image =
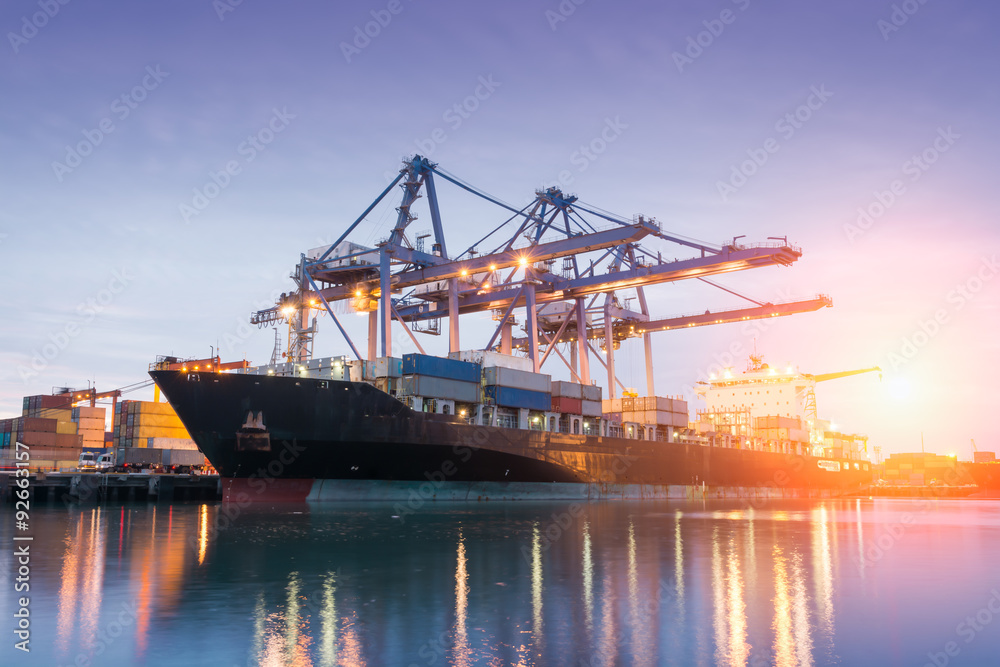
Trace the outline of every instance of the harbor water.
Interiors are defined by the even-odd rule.
[[[166,504],[44,505],[31,508],[31,541],[18,541],[12,507],[4,509],[0,549],[2,665],[366,665],[370,666],[633,665],[1000,665],[1000,501],[851,498],[835,501],[526,503],[320,504],[280,505]],[[16,649],[21,597],[29,597],[30,653]],[[17,592],[18,545],[30,544],[28,592]]]

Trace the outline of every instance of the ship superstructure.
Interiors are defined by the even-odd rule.
[[[762,356],[754,354],[749,359],[746,370],[740,373],[728,368],[695,385],[696,394],[706,402],[707,408],[697,411],[694,429],[700,433],[724,433],[736,439],[766,443],[768,449],[821,456],[863,460],[868,460],[867,436],[840,432],[832,421],[818,418],[814,386],[819,382],[870,372],[882,372],[878,367],[818,375],[803,373],[793,366],[773,366],[765,363]]]

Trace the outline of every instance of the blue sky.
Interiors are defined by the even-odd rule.
[[[246,316],[292,286],[287,276],[303,251],[334,239],[383,188],[404,157],[420,151],[450,172],[511,203],[525,205],[536,189],[556,184],[611,212],[655,216],[667,230],[716,243],[744,233],[750,242],[785,234],[805,252],[795,267],[731,274],[720,282],[765,300],[831,294],[835,308],[767,323],[755,342],[765,356],[817,373],[881,364],[888,373],[830,382],[819,389],[819,411],[891,451],[913,450],[922,431],[930,449],[968,454],[968,439],[996,449],[997,289],[993,259],[1000,245],[995,174],[1000,47],[991,32],[999,10],[988,2],[709,2],[648,3],[572,2],[435,4],[409,0],[390,3],[56,2],[17,0],[0,8],[0,91],[0,274],[4,325],[0,330],[0,415],[18,415],[21,396],[94,381],[103,389],[139,382],[156,354],[207,356],[214,344],[226,359],[268,360],[274,335],[267,330],[244,336]],[[659,393],[678,394],[734,348],[746,354],[755,336],[741,324],[657,335],[656,382]],[[453,245],[469,244],[480,227],[504,219],[442,186],[445,227]],[[651,309],[663,316],[738,303],[701,285],[676,284],[653,291]],[[203,210],[183,215],[205,189],[230,162],[238,169]],[[626,343],[622,380],[643,385],[638,344]],[[618,129],[601,154],[585,159],[580,151],[612,123]],[[348,352],[326,318],[316,352]],[[463,347],[472,347],[486,324],[470,322],[463,331]],[[378,209],[362,236],[377,238],[388,213]],[[760,163],[745,180],[732,174],[755,155]],[[479,89],[474,111],[454,111]]]

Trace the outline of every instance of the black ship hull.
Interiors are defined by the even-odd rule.
[[[470,425],[456,417],[415,412],[387,394],[365,383],[276,376],[152,371],[153,377],[202,451],[224,479],[224,492],[229,500],[400,499],[667,497],[794,497],[839,495],[861,491],[872,479],[867,463],[739,449]]]

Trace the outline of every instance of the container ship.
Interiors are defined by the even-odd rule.
[[[723,404],[732,387],[722,380],[705,385],[717,408],[691,421],[686,400],[656,395],[653,337],[672,330],[808,313],[833,305],[829,296],[774,302],[750,298],[713,278],[757,268],[791,266],[803,252],[778,235],[763,242],[705,242],[674,234],[649,216],[619,217],[554,187],[536,191],[526,206],[515,208],[416,155],[405,160],[396,177],[333,242],[302,253],[291,276],[296,289],[281,295],[273,307],[250,314],[252,325],[275,328],[276,346],[269,365],[222,374],[192,367],[150,371],[193,438],[225,479],[224,490],[230,499],[400,498],[405,499],[662,497],[835,494],[860,489],[872,475],[853,438],[847,438],[789,408],[762,413],[755,405]],[[695,283],[744,300],[736,306],[665,318],[654,316],[651,290],[661,285]],[[645,396],[623,386],[616,370],[616,349],[641,342],[645,364]],[[456,196],[477,198],[476,221],[463,204],[457,232],[473,242],[464,250],[445,234],[447,217],[439,186],[457,185]],[[329,317],[352,356],[313,358],[318,317]],[[494,329],[488,343],[463,351],[461,321],[467,315]],[[367,320],[367,349],[350,330],[341,319],[348,312]],[[446,337],[447,356],[427,355],[419,339]],[[541,368],[563,363],[568,382],[553,381]],[[744,378],[747,383],[790,382],[792,377],[773,377],[764,369],[762,377]],[[419,229],[417,204],[424,201],[431,227]],[[604,391],[591,376],[591,362],[603,366]],[[287,348],[281,352],[277,327],[288,324]],[[401,195],[395,207],[385,197],[398,187]],[[413,354],[393,354],[406,342]]]
[[[431,500],[773,497],[821,497],[861,492],[871,482],[870,464],[860,446],[864,438],[829,432],[829,422],[809,424],[786,416],[764,416],[741,400],[723,408],[722,394],[749,391],[791,392],[807,378],[797,373],[753,373],[703,387],[712,408],[689,422],[687,402],[674,397],[628,397],[602,401],[600,386],[557,381],[521,368],[526,359],[487,351],[468,351],[447,359],[418,354],[360,362],[339,358],[314,360],[307,365],[277,364],[224,373],[177,370],[150,373],[208,459],[223,477],[224,498],[231,502],[349,500],[365,499],[422,502]]]

